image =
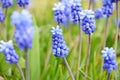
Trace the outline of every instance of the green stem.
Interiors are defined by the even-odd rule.
[[[70,75],[72,79],[72,80],[76,80],[75,79],[71,70],[67,61],[65,57],[63,59],[66,66]]]
[[[107,80],[110,80],[110,73],[108,73],[107,78]]]
[[[118,6],[118,2],[116,2],[116,19],[117,27],[116,31],[115,44],[115,50],[117,54],[117,48],[118,38],[119,26],[119,22],[118,18],[119,14],[118,15],[119,11],[118,7],[119,8]]]
[[[106,47],[107,34],[108,30],[108,21],[109,17],[107,17],[106,20],[106,24],[104,34],[104,43],[103,48]]]
[[[25,80],[25,78],[22,70],[19,64],[17,63],[16,65],[21,75],[22,79],[23,80]]]
[[[78,70],[79,70],[81,60],[81,56],[82,44],[82,27],[80,25],[80,19],[79,22],[79,47],[78,60]],[[78,71],[77,76],[77,80],[79,80],[79,71]]]
[[[89,34],[88,37],[88,51],[86,59],[86,68],[84,80],[88,79],[87,78],[88,68],[90,58],[90,54],[91,42],[91,34]]]
[[[5,28],[5,21],[7,16],[8,8],[5,8],[5,12],[4,21],[0,24],[2,24],[2,26],[0,30],[0,32],[3,31],[5,32],[3,32],[4,34],[4,40],[7,41],[7,36]]]
[[[25,59],[26,71],[26,80],[30,80],[29,67],[28,54],[28,49],[26,47],[25,52]]]

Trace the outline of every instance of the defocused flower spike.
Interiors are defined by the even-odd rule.
[[[86,34],[89,34],[93,33],[96,27],[95,20],[95,16],[93,11],[91,10],[83,10],[80,14],[82,15],[80,17],[82,29]]]
[[[15,64],[19,62],[18,61],[19,58],[15,50],[14,49],[13,45],[12,40],[11,40],[7,42],[1,41],[0,42],[0,52],[2,52],[6,58],[6,61],[10,63],[10,64],[14,64],[13,63]]]
[[[52,28],[51,32],[52,34],[52,49],[54,56],[58,57],[62,57],[63,58],[68,55],[68,50],[69,50],[66,44],[62,35],[62,28],[61,30],[57,24],[56,28]]]
[[[27,0],[16,0],[16,1],[20,7],[26,7],[24,6],[29,5],[29,2],[31,1]]]
[[[15,13],[14,11],[11,17],[12,24],[14,24],[16,29],[14,36],[15,39],[17,44],[20,48],[20,49],[24,50],[22,49],[31,48],[32,48],[32,44],[34,32],[34,29],[32,21],[32,17],[30,13],[28,12],[30,11],[24,10],[23,9],[21,13],[15,11]]]
[[[102,57],[104,60],[103,69],[105,69],[109,74],[112,70],[116,70],[117,68],[117,63],[115,59],[116,59],[115,50],[112,48],[105,47],[104,50],[101,51],[102,55]]]
[[[13,0],[0,0],[0,1],[2,4],[2,8],[7,8],[13,5]]]

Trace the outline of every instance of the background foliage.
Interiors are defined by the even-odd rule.
[[[33,19],[35,27],[35,35],[33,43],[33,47],[32,50],[29,50],[30,56],[29,54],[31,75],[31,80],[71,80],[67,70],[63,61],[61,58],[57,58],[52,54],[51,47],[51,35],[50,31],[52,26],[56,26],[57,23],[53,20],[53,13],[52,8],[55,2],[58,2],[58,0],[32,0],[32,2],[30,6],[29,5],[29,9],[33,16]],[[78,69],[77,70],[79,46],[78,44],[79,42],[79,27],[76,25],[70,24],[69,27],[62,27],[63,31],[63,35],[67,44],[69,47],[69,54],[67,57],[68,62],[73,72],[73,73],[75,77],[78,72],[80,73],[80,77],[79,80],[83,80],[85,70],[85,66],[87,50],[86,45],[87,47],[87,37],[83,32],[83,39],[82,50],[81,61],[80,65],[82,66]],[[89,67],[88,80],[106,80],[106,76],[107,76],[106,72],[102,70],[103,74],[101,75],[100,76],[101,68],[101,63],[102,59],[101,56],[101,52],[103,45],[103,37],[104,33],[105,21],[107,19],[105,19],[96,20],[96,22],[97,27],[92,37],[90,63]],[[11,64],[5,62],[5,59],[3,55],[1,53],[0,55],[0,76],[4,77],[5,80],[20,80],[20,76],[17,69],[15,65],[9,65]],[[110,47],[114,47],[115,40],[116,26],[114,22],[115,18],[116,11],[114,9],[113,15],[110,16],[109,23],[109,28],[107,36],[107,46]],[[11,12],[15,10],[19,10],[23,9],[15,6],[17,5],[14,6],[9,8],[8,13],[8,15],[6,21],[6,28],[5,30],[7,37],[6,41],[7,40],[13,39],[14,29],[13,25],[11,25],[10,18]],[[23,70],[25,70],[25,66],[23,57],[24,57],[23,51],[20,51],[15,42],[14,40],[15,51],[16,50],[20,57],[19,63],[21,66]],[[111,76],[112,78],[112,80],[120,80],[120,67],[119,69],[120,63],[120,56],[117,56],[118,65],[118,69],[115,71],[113,71]],[[84,9],[87,9],[88,7],[89,1],[87,0],[82,0],[82,3],[81,3]],[[101,5],[101,0],[99,0],[99,1],[95,3],[95,8],[100,7]],[[0,40],[3,40],[4,38],[4,31],[1,31],[0,34]],[[119,38],[118,45],[117,54],[120,54],[120,40]]]
[[[39,29],[40,33],[40,66],[41,64],[40,72],[41,74],[40,79],[43,80],[71,80],[71,79],[63,61],[61,58],[57,58],[52,54],[51,47],[51,35],[50,31],[52,26],[56,26],[57,23],[53,20],[53,13],[52,8],[55,2],[58,2],[58,0],[53,0],[51,1],[45,0],[41,2],[40,1],[42,7],[40,8],[40,12],[39,14],[40,18],[38,22],[37,22],[40,27]],[[75,75],[79,72],[80,77],[79,80],[83,80],[84,78],[85,68],[87,49],[87,37],[83,32],[83,37],[82,52],[80,65],[82,66],[78,69],[77,68],[78,61],[79,43],[79,28],[77,25],[71,24],[70,23],[69,27],[62,27],[63,31],[63,35],[67,44],[69,47],[69,55],[66,57],[71,68],[75,77],[77,76]],[[101,65],[102,60],[101,51],[103,49],[104,33],[105,23],[106,19],[104,18],[103,18],[99,20],[96,20],[96,23],[97,27],[95,31],[92,35],[91,50],[90,62],[88,76],[88,80],[106,80],[107,76],[106,72],[102,70],[101,72],[101,68],[102,64]],[[114,48],[115,39],[116,29],[115,20],[116,16],[116,12],[115,9],[113,13],[110,17],[109,22],[109,28],[107,36],[107,45],[108,47],[112,47]],[[119,69],[120,62],[120,58],[118,55],[117,58],[118,64],[118,68],[116,71],[112,71],[111,77],[112,79],[110,80],[119,80],[120,78],[120,67]],[[89,1],[87,0],[82,0],[82,3],[81,3],[84,9],[87,9],[88,7]],[[95,3],[94,9],[98,7],[102,6],[102,0],[97,0],[99,1]],[[118,45],[117,54],[119,54],[120,52],[120,40],[119,38]],[[102,72],[102,75],[99,74]]]

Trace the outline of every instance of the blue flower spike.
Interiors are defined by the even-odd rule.
[[[103,4],[102,8],[103,14],[107,17],[109,17],[113,12],[113,5],[111,1],[112,0],[103,0]]]
[[[2,8],[7,8],[13,5],[13,0],[2,0],[0,1],[2,4]]]
[[[94,10],[96,20],[97,19],[101,19],[99,18],[105,17],[103,13],[102,8],[96,8],[98,9]]]
[[[11,40],[7,42],[1,41],[0,42],[0,52],[2,52],[6,58],[6,61],[10,63],[11,64],[17,64],[18,62],[19,57],[18,56],[15,50],[14,49],[13,45],[12,40]]]
[[[84,10],[80,13],[81,17],[80,17],[82,29],[86,34],[90,34],[94,32],[96,27],[95,20],[95,16],[93,11],[91,10]]]
[[[115,50],[112,48],[105,47],[104,50],[101,51],[102,55],[102,57],[104,60],[103,69],[105,69],[109,74],[112,70],[116,70],[117,68],[117,63],[116,59]]]
[[[67,20],[65,14],[65,7],[63,3],[61,2],[60,1],[57,5],[55,2],[53,9],[54,13],[54,20],[58,22],[58,24],[66,24]]]
[[[71,14],[73,23],[78,23],[79,20],[80,22],[80,15],[81,17],[80,13],[82,10],[82,9],[81,5],[79,1],[71,1],[73,0],[70,1],[71,5]]]
[[[29,0],[16,0],[16,1],[20,7],[26,7],[24,6],[29,5]]]
[[[14,11],[11,17],[12,25],[13,23],[16,29],[14,36],[14,38],[16,42],[20,49],[23,49],[21,50],[28,48],[32,48],[32,44],[34,33],[34,29],[32,21],[32,17],[30,13],[28,12],[30,11],[24,10],[20,13],[15,11],[15,13]]]
[[[63,58],[68,55],[68,50],[69,50],[67,46],[65,41],[64,40],[62,32],[62,28],[61,30],[58,25],[57,25],[56,29],[55,27],[52,27],[51,34],[52,32],[52,48],[53,54],[57,57],[62,57]]]

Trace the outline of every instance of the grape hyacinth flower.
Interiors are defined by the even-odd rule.
[[[67,20],[65,14],[65,7],[63,3],[61,2],[60,1],[57,5],[55,2],[53,9],[54,13],[54,18],[58,23],[59,24],[66,24]]]
[[[70,4],[71,0],[67,1],[69,0],[61,0],[61,3],[65,6],[64,13],[66,17],[66,21],[64,22],[67,22],[63,25],[68,26],[68,22],[72,22],[71,9],[71,2]]]
[[[6,61],[10,63],[11,64],[15,63],[14,64],[18,63],[18,60],[19,58],[15,50],[14,49],[12,41],[11,40],[7,42],[1,41],[0,42],[0,52],[4,53],[5,57],[6,57]]]
[[[113,12],[113,6],[111,2],[112,1],[107,0],[109,1],[103,1],[103,5],[102,8],[103,14],[107,17],[109,17]]]
[[[105,69],[109,74],[112,70],[116,70],[117,68],[117,64],[116,59],[115,50],[112,49],[114,48],[111,48],[105,47],[104,50],[101,51],[103,55],[102,56],[104,60],[104,62],[103,69]]]
[[[52,49],[54,56],[58,57],[62,57],[67,68],[70,75],[72,79],[72,80],[76,80],[75,79],[71,70],[65,56],[69,55],[68,54],[68,48],[65,41],[64,40],[62,32],[62,29],[59,28],[59,25],[57,25],[55,29],[55,27],[52,27],[51,34],[52,32]]]
[[[112,3],[116,3],[116,2],[120,1],[120,0],[111,0]]]
[[[13,5],[13,0],[1,0],[0,2],[2,3],[2,7],[5,8],[7,8]]]
[[[16,1],[20,7],[26,7],[24,6],[29,5],[29,0],[16,0]]]
[[[56,28],[52,27],[51,34],[52,32],[52,48],[53,54],[57,57],[62,57],[63,58],[68,55],[68,50],[69,50],[67,46],[65,41],[64,40],[63,35],[62,37],[63,33],[62,35],[62,30],[60,29],[58,25],[57,26]]]
[[[12,40],[7,41],[9,42],[4,42],[2,39],[0,42],[0,52],[2,52],[4,54],[6,62],[9,62],[11,64],[15,64],[17,67],[21,75],[22,79],[23,80],[25,80],[24,75],[20,66],[18,63],[19,57],[15,50],[14,49],[13,43]]]
[[[80,13],[81,15],[80,19],[81,17],[81,23],[82,29],[86,34],[90,34],[93,33],[96,27],[95,20],[94,12],[91,10],[84,10]]]
[[[103,12],[101,8],[96,8],[98,9],[94,10],[95,16],[96,19],[100,19],[100,18],[104,17]]]
[[[12,16],[11,17],[12,24],[14,24],[16,29],[14,36],[14,38],[17,44],[22,51],[23,49],[25,53],[25,57],[26,69],[26,80],[30,80],[29,68],[28,57],[28,49],[31,48],[32,48],[32,43],[33,39],[34,31],[32,20],[32,17],[28,10],[23,9],[21,13],[17,12],[13,12]]]
[[[71,14],[73,22],[74,23],[78,23],[76,22],[80,21],[80,13],[82,10],[80,2],[76,1],[73,1],[71,0],[70,4],[71,2]]]
[[[20,49],[24,50],[22,49],[31,48],[32,48],[32,43],[34,32],[34,30],[32,22],[32,17],[30,13],[28,12],[30,11],[24,10],[20,13],[17,12],[13,12],[12,16],[11,17],[12,24],[14,24],[16,29],[14,36],[14,38],[17,44],[20,48]]]
[[[1,7],[0,8],[0,22],[3,22],[5,17]]]

